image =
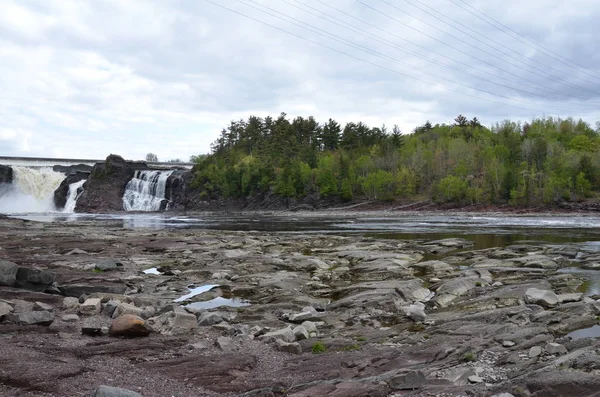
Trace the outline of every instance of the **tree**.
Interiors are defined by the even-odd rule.
[[[179,158],[175,158],[177,159],[172,159],[167,161],[167,162],[174,163],[181,163],[184,161]]]
[[[152,153],[148,153],[145,158],[146,161],[149,162],[158,162],[158,158],[156,154]]]
[[[469,122],[467,118],[461,114],[455,118],[455,125],[460,127],[464,127],[468,126]]]

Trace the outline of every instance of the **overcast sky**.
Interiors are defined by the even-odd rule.
[[[600,119],[600,41],[598,35],[600,4],[597,0],[288,0],[214,0],[217,5],[204,0],[136,1],[110,0],[2,0],[0,18],[0,155],[88,158],[101,159],[114,152],[130,159],[141,159],[151,151],[163,161],[207,152],[220,131],[233,119],[288,113],[289,117],[314,115],[318,120],[363,121],[373,126],[398,124],[405,133],[429,120],[435,123],[451,122],[456,115],[476,116],[487,125],[507,118],[525,120],[546,115],[581,117],[593,125]],[[487,23],[483,14],[466,12],[467,3],[551,51],[551,56],[523,38],[515,39]]]

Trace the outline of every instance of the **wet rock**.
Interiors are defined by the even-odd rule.
[[[14,313],[7,315],[7,319],[10,321],[25,325],[34,325],[49,326],[53,322],[54,318],[53,312],[45,311],[33,311],[29,312]]]
[[[259,336],[259,340],[267,342],[272,342],[276,340],[276,339],[280,339],[286,342],[291,343],[296,341],[296,337],[294,333],[290,327],[287,327],[282,329],[267,333],[261,336]]]
[[[0,260],[0,286],[5,286],[12,287],[15,285],[17,272],[18,271],[18,267],[15,263],[4,260]]]
[[[111,325],[109,329],[109,335],[114,336],[119,336],[138,337],[147,336],[150,334],[151,330],[145,320],[137,316],[133,315],[123,315],[113,320]]]
[[[567,293],[565,294],[561,294],[557,295],[559,302],[560,303],[564,303],[577,302],[581,301],[583,297],[583,293]]]
[[[528,354],[529,358],[534,358],[540,356],[542,352],[542,347],[538,346],[534,346],[532,347],[531,347]]]
[[[558,343],[548,343],[545,347],[546,354],[547,353],[552,355],[556,354],[557,355],[564,355],[568,353],[567,349],[562,345]]]
[[[600,385],[600,377],[596,374],[590,374],[578,371],[571,372],[571,371],[551,370],[528,375],[526,379],[526,388],[535,396],[567,396],[572,397],[597,396]]]
[[[299,343],[295,342],[293,342],[289,343],[280,339],[276,339],[275,342],[277,350],[293,354],[301,354],[302,352],[302,348]]]
[[[13,307],[7,303],[5,302],[0,301],[0,318],[1,318],[9,314],[13,311]]]
[[[18,287],[41,292],[45,290],[54,283],[56,277],[54,273],[38,269],[19,267],[16,276],[15,286]]]
[[[390,378],[387,382],[388,386],[393,389],[398,390],[416,390],[422,388],[426,381],[426,378],[422,371],[409,371],[394,376]]]
[[[234,340],[230,337],[218,337],[216,342],[216,346],[217,346],[222,350],[225,352],[231,352],[235,350],[236,346]]]
[[[209,326],[221,323],[221,322],[225,321],[223,317],[218,313],[214,312],[202,312],[199,316],[197,321],[198,325],[203,326]]]
[[[105,272],[117,270],[123,267],[123,263],[119,261],[115,260],[109,260],[102,262],[95,264],[95,265],[94,269],[98,271]]]
[[[168,312],[162,314],[159,316],[148,319],[148,324],[153,331],[159,333],[167,335],[179,335],[188,333],[198,327],[197,317],[192,314],[179,312]]]
[[[130,390],[102,385],[94,391],[93,397],[143,397],[140,394]]]
[[[59,288],[62,294],[66,296],[79,298],[80,296],[85,294],[90,295],[96,293],[116,294],[121,295],[126,292],[127,288],[126,284],[101,281],[96,282],[98,283],[80,284],[61,284]]]
[[[559,299],[557,295],[553,291],[547,290],[542,290],[535,288],[528,288],[525,293],[525,299],[527,303],[538,304],[546,308],[554,307],[559,303]]]
[[[83,315],[89,315],[87,316],[99,314],[101,311],[101,299],[99,298],[92,298],[85,300],[79,307],[79,313]]]

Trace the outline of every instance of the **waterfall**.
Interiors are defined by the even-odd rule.
[[[74,213],[78,197],[79,198],[83,192],[83,188],[82,187],[86,180],[81,180],[81,181],[69,184],[69,190],[66,203],[63,212],[70,213]]]
[[[174,172],[172,171],[145,170],[143,171],[136,171],[133,178],[128,183],[123,198],[123,208],[127,211],[159,211],[164,201],[167,200],[165,196],[166,192],[166,185],[168,177]]]
[[[12,166],[13,172],[13,180],[11,184],[0,187],[0,213],[50,212],[55,210],[53,199],[53,194],[64,178],[64,174],[54,171],[50,168],[32,168],[17,166]]]

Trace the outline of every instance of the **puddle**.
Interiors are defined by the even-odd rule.
[[[588,270],[575,267],[570,267],[566,268],[558,269],[558,273],[571,274],[586,281],[578,288],[578,292],[583,292],[585,296],[591,296],[600,295],[600,271],[592,270]]]
[[[249,306],[251,302],[236,298],[228,298],[218,297],[208,301],[199,302],[195,302],[185,306],[186,307],[194,309],[210,309],[219,307],[223,306],[236,307],[240,307]]]
[[[159,275],[161,274],[156,267],[152,267],[154,268],[150,268],[143,271],[144,274],[150,274]]]
[[[205,285],[203,286],[195,287],[191,288],[187,287],[191,290],[188,294],[182,296],[174,301],[175,302],[181,302],[189,299],[195,296],[211,290],[212,289],[216,287],[219,287],[219,285]]]
[[[593,338],[600,337],[600,325],[594,325],[594,326],[587,328],[574,331],[566,335],[569,337],[573,340],[577,340],[585,338]]]

